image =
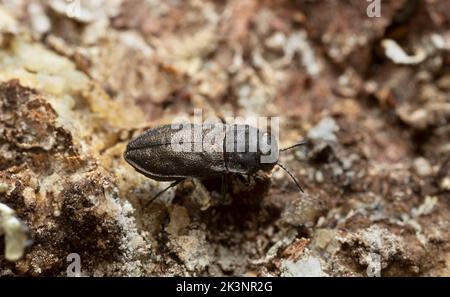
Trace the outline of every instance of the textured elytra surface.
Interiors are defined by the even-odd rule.
[[[265,139],[263,131],[249,125],[228,125],[221,123],[213,125],[195,125],[191,124],[185,125],[176,123],[169,125],[164,125],[149,129],[129,142],[124,153],[124,159],[139,172],[150,178],[160,181],[174,181],[189,178],[196,178],[201,179],[219,177],[230,174],[241,174],[247,176],[253,176],[258,171],[271,172],[278,159],[278,148],[276,140],[271,144]]]
[[[28,227],[32,242],[21,261],[7,262],[3,257],[4,236],[0,236],[0,274],[5,275],[66,275],[68,254],[80,254],[82,275],[367,275],[380,267],[382,275],[449,275],[449,267],[449,98],[449,8],[445,1],[383,1],[382,18],[368,19],[364,1],[205,1],[200,5],[195,1],[149,3],[138,1],[105,1],[101,8],[84,5],[88,19],[70,19],[63,10],[39,1],[0,2],[0,202],[10,206]],[[262,174],[247,182],[237,176],[230,178],[228,202],[220,202],[220,180],[187,181],[146,208],[144,202],[165,186],[139,174],[121,158],[128,141],[147,128],[171,122],[178,115],[190,115],[195,108],[201,108],[205,115],[281,115],[281,148],[307,137],[310,145],[280,158],[301,180],[306,193],[300,196],[288,176],[278,169],[270,177]],[[399,65],[386,56],[381,41],[393,38],[409,56],[423,49],[427,58],[419,64]],[[42,9],[27,9],[32,5]]]

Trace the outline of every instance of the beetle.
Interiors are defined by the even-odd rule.
[[[244,124],[231,124],[217,123],[213,125],[185,124],[178,124],[164,125],[149,129],[128,143],[123,158],[140,173],[154,180],[161,181],[173,181],[169,186],[154,196],[149,202],[150,203],[170,188],[175,186],[187,178],[196,178],[201,179],[213,177],[222,177],[222,195],[225,194],[226,177],[228,173],[235,173],[247,176],[254,176],[258,170],[269,172],[277,165],[287,172],[301,192],[303,191],[298,181],[283,165],[279,163],[278,153],[306,144],[305,140],[287,148],[279,150],[277,140],[261,130],[252,126]],[[276,151],[275,158],[269,158],[274,151]]]

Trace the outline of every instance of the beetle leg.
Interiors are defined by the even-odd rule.
[[[173,182],[167,187],[158,193],[154,196],[145,204],[144,208],[148,207],[151,203],[161,195],[167,191],[169,189],[173,187],[174,187],[186,179],[180,179]]]
[[[245,183],[248,188],[251,184],[251,180],[250,175],[245,175]]]
[[[242,174],[238,174],[237,176],[240,181],[247,187],[248,187],[252,184],[251,183],[250,175]]]
[[[226,200],[227,184],[227,176],[228,175],[224,174],[222,176],[222,181],[221,194],[222,202],[223,204]]]

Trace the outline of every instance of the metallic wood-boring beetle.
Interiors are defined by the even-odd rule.
[[[128,143],[124,156],[125,160],[140,173],[152,179],[159,181],[173,181],[172,184],[152,198],[150,202],[169,189],[187,178],[196,178],[200,179],[214,177],[222,177],[222,196],[225,192],[226,178],[227,173],[235,173],[247,176],[252,176],[259,170],[270,172],[276,164],[287,172],[302,193],[303,191],[295,177],[278,161],[278,146],[277,140],[273,138],[269,141],[263,143],[261,139],[267,139],[268,134],[263,132],[259,129],[249,125],[241,125],[217,124],[212,125],[180,124],[178,125],[165,125],[150,129]],[[270,153],[270,150],[277,150],[276,158],[262,163],[262,158]],[[284,151],[307,143],[301,142],[280,151]]]

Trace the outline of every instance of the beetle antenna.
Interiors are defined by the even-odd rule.
[[[303,141],[302,141],[286,148],[280,149],[279,152],[281,152],[289,150],[294,148],[300,146],[304,145],[308,143],[309,142],[305,140]]]
[[[302,188],[297,180],[291,172],[280,163],[276,163],[279,167],[283,169],[291,178],[302,193],[304,193],[303,189]]]

